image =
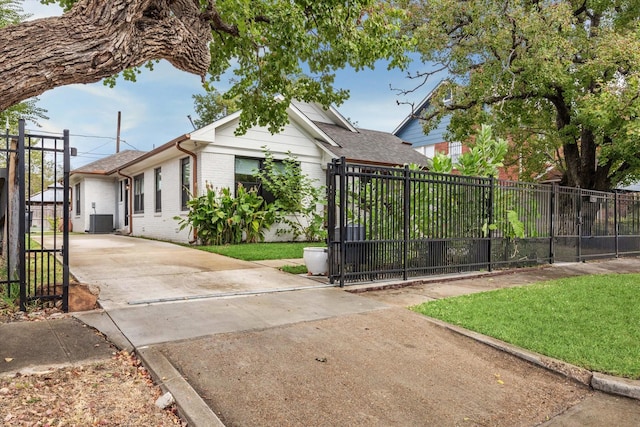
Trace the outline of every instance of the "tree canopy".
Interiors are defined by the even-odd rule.
[[[55,87],[75,83],[92,83],[141,66],[155,60],[166,60],[179,69],[216,81],[225,72],[233,73],[233,83],[228,97],[238,99],[242,108],[241,131],[256,124],[267,125],[275,132],[286,123],[286,108],[291,98],[318,102],[326,106],[343,101],[349,92],[334,87],[334,70],[349,66],[357,70],[373,66],[378,59],[386,59],[391,66],[400,66],[406,62],[405,51],[410,42],[399,30],[404,11],[394,6],[392,1],[354,0],[347,2],[334,0],[127,0],[41,0],[45,3],[59,3],[66,11],[63,15],[14,24],[0,30],[0,111]]]
[[[191,97],[194,99],[194,108],[199,117],[193,120],[195,126],[199,128],[203,127],[239,110],[240,106],[238,100],[234,98],[228,99],[226,96],[215,89],[210,89],[204,94],[196,94]]]
[[[475,0],[423,0],[406,2],[404,6],[410,13],[410,32],[418,41],[417,48],[424,62],[436,64],[435,70],[411,75],[421,84],[438,71],[446,71],[451,79],[449,84],[441,85],[432,98],[431,107],[423,117],[427,130],[433,129],[444,116],[451,115],[447,138],[463,142],[482,123],[491,124],[495,133],[509,139],[512,146],[510,162],[522,168],[524,177],[533,178],[551,165],[562,172],[562,184],[600,190],[605,190],[640,178],[640,3],[636,0],[511,0],[497,1]],[[454,94],[451,102],[443,102],[449,90]]]
[[[46,110],[39,108],[36,104],[38,100],[34,98],[25,101],[0,111],[0,124],[9,123],[9,127],[14,133],[17,129],[17,121],[21,118],[35,122],[40,118],[46,118]],[[0,0],[0,28],[20,23],[27,17],[24,13],[19,1],[13,0]]]

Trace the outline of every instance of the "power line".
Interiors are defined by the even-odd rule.
[[[89,138],[96,139],[107,139],[112,141],[116,141],[118,139],[115,137],[104,136],[94,135],[70,134],[68,135],[71,137]],[[28,132],[37,133],[42,133],[56,135],[62,135],[58,132],[39,130],[27,129]],[[139,149],[126,141],[127,140],[120,139],[120,141],[135,150],[139,150]],[[103,146],[97,147],[99,148]]]

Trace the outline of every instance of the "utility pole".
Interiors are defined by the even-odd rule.
[[[122,112],[118,111],[117,120],[117,129],[116,148],[116,153],[119,153],[120,149],[120,142],[121,122],[121,113]]]

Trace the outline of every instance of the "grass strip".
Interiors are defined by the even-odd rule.
[[[567,278],[520,287],[504,289],[429,302],[413,307],[414,311],[505,341],[523,348],[594,371],[640,380],[640,274],[611,274]]]
[[[302,265],[285,265],[281,267],[280,266],[280,270],[292,274],[303,274],[307,273],[307,270],[306,266]]]
[[[327,246],[322,242],[275,242],[271,243],[246,243],[230,245],[197,246],[198,249],[230,257],[247,261],[284,259],[298,259],[303,257],[303,249],[306,247]]]

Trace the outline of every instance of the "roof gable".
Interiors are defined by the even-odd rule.
[[[447,82],[447,80],[440,81],[401,123],[396,128],[393,132],[393,134],[417,147],[427,146],[446,141],[444,135],[450,122],[450,117],[448,116],[441,120],[437,127],[427,134],[423,131],[423,126],[419,118],[422,114],[429,106],[434,93],[441,86]]]

